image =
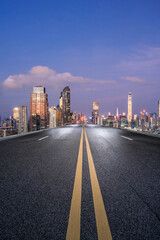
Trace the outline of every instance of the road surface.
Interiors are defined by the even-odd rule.
[[[0,210],[1,240],[21,239],[25,240],[46,239],[55,239],[59,240],[63,239],[76,240],[90,239],[141,240],[156,240],[160,239],[160,139],[129,132],[123,130],[90,125],[83,126],[74,125],[66,127],[51,129],[33,134],[0,142]]]

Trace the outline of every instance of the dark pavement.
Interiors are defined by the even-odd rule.
[[[70,209],[75,176],[82,126],[72,126],[53,129],[29,135],[0,142],[0,219],[1,231],[0,239],[4,240],[17,239],[31,240],[32,239],[65,239],[67,230]],[[87,134],[102,195],[113,240],[114,239],[123,240],[156,240],[160,239],[160,139],[152,137],[117,129],[89,125],[85,127]],[[82,185],[81,226],[81,239],[98,239],[89,171],[85,137],[83,139],[83,162]]]

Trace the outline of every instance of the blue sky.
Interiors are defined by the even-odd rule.
[[[25,105],[29,106],[30,94],[32,90],[32,86],[41,84],[46,86],[46,90],[49,96],[49,106],[58,104],[60,92],[66,84],[70,86],[71,90],[71,105],[72,111],[83,112],[88,116],[91,114],[93,101],[98,101],[100,105],[100,113],[109,112],[115,113],[118,106],[120,112],[127,111],[127,95],[130,90],[133,96],[133,113],[139,113],[144,107],[148,112],[157,110],[157,103],[160,98],[160,0],[141,0],[127,1],[111,0],[99,1],[92,0],[85,1],[81,0],[75,1],[33,0],[35,1],[1,0],[0,5],[0,114],[4,118],[12,114],[12,108],[21,105]]]

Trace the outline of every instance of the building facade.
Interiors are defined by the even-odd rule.
[[[24,133],[28,132],[28,117],[27,110],[27,106],[21,106],[17,109],[19,109],[19,118],[18,129],[18,133]]]
[[[57,105],[56,110],[56,126],[63,126],[63,109],[60,108],[59,105]]]
[[[20,108],[16,107],[14,108],[13,109],[13,117],[17,122],[19,119],[19,109]]]
[[[19,123],[19,109],[20,108],[16,107],[14,108],[13,109],[13,118],[15,121],[15,128],[18,129]]]
[[[31,93],[30,108],[30,130],[33,131],[39,130],[41,129],[45,129],[49,127],[49,118],[48,101],[48,96],[46,93],[45,87],[39,86],[35,87],[33,87],[33,93]]]
[[[49,109],[49,128],[53,128],[57,126],[56,123],[56,112],[57,108],[54,106],[50,108]]]
[[[132,96],[130,92],[128,95],[128,113],[127,118],[129,124],[132,120]]]
[[[92,123],[94,124],[98,124],[99,110],[99,103],[97,102],[93,102],[93,106],[92,119]]]
[[[60,109],[62,109],[62,113],[63,123],[64,126],[67,125],[71,124],[72,118],[71,119],[70,104],[70,90],[69,86],[66,86],[63,90],[63,92],[61,92],[60,103]]]

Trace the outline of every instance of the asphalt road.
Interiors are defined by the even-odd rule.
[[[68,239],[89,239],[111,239],[109,234],[111,233],[112,239],[125,240],[160,240],[160,139],[148,136],[141,135],[123,130],[88,125],[84,128],[81,126],[69,126],[61,128],[51,129],[41,132],[0,142],[0,224],[1,228],[0,237],[1,240],[20,239],[26,240],[39,239],[64,239],[75,231],[75,237],[68,237]]]

